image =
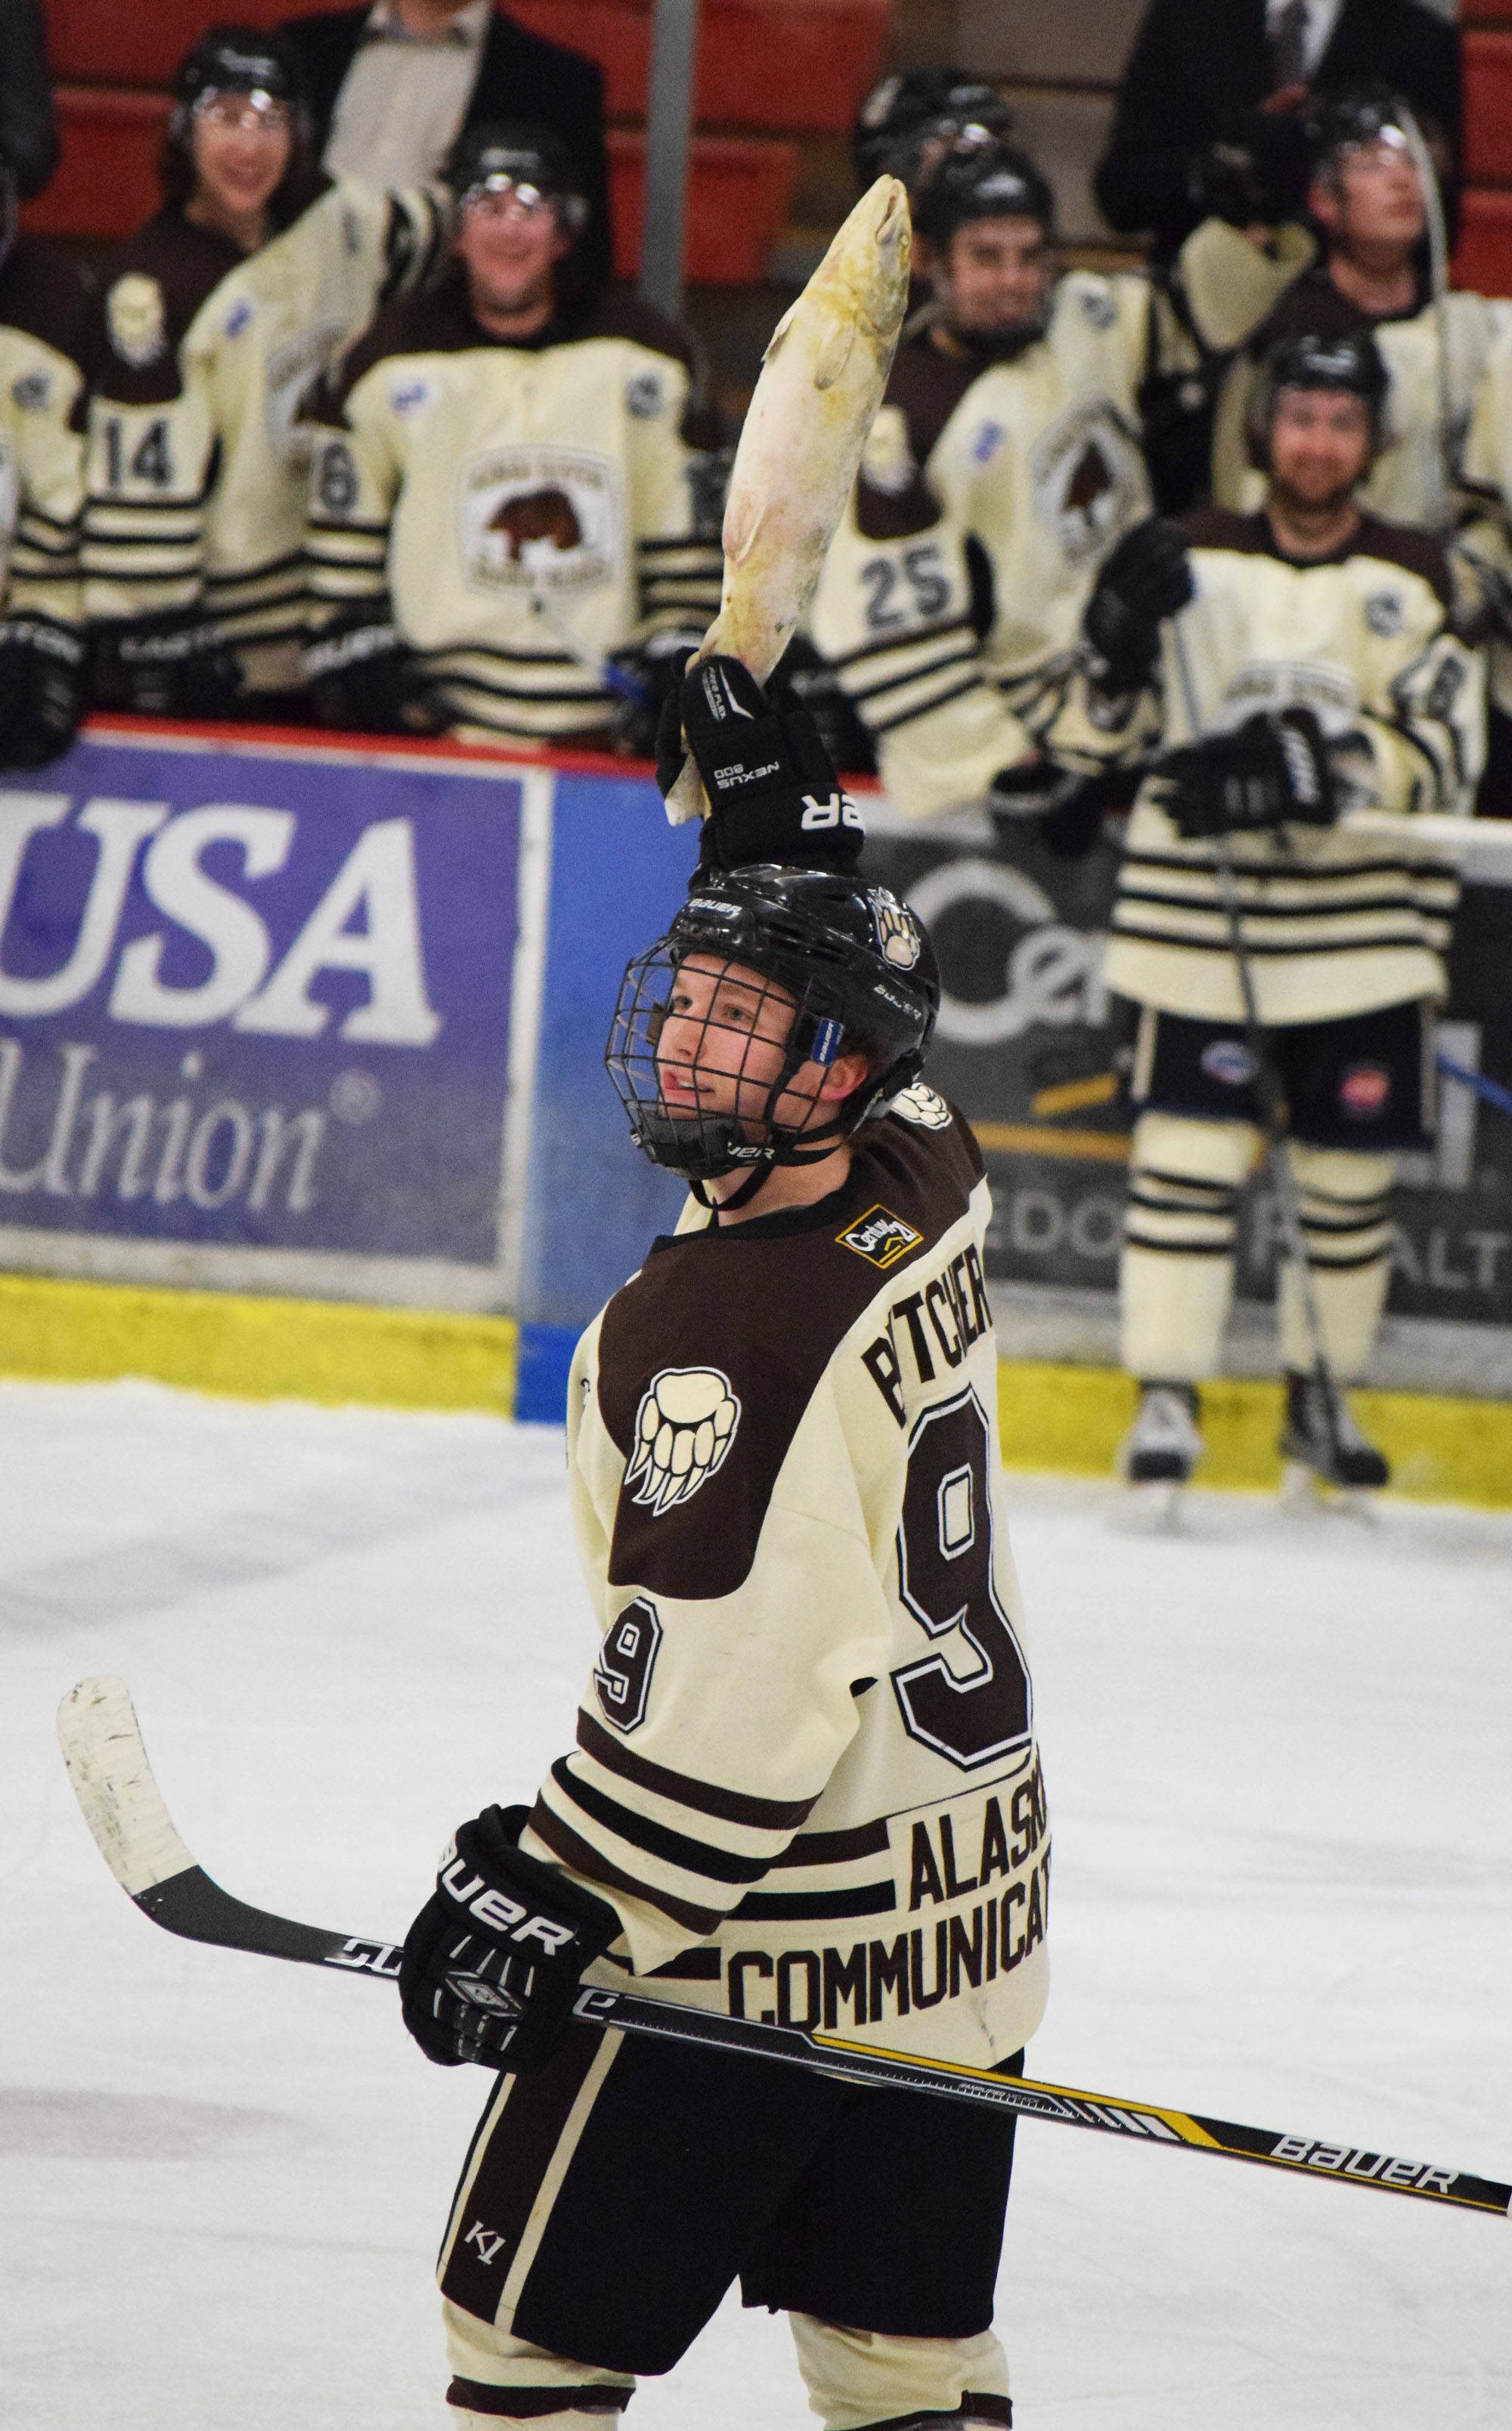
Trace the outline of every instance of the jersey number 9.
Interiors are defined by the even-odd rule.
[[[916,1428],[911,1446],[898,1544],[899,1591],[904,1603],[933,1639],[958,1631],[979,1661],[975,1672],[959,1678],[937,1654],[895,1670],[893,1684],[907,1733],[966,1771],[997,1761],[1030,1744],[1030,1680],[1010,1623],[999,1600],[994,1574],[990,1429],[975,1391],[968,1388],[949,1401],[925,1411]]]

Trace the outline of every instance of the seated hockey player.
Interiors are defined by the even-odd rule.
[[[831,2430],[1010,2424],[1007,2363],[989,2327],[1013,2153],[1013,2123],[904,2092],[860,2090],[803,2071],[568,2022],[582,1976],[725,2014],[848,2031],[871,2043],[1016,2071],[1045,2003],[1049,1831],[998,1465],[996,1352],[983,1274],[989,1192],[970,1131],[918,1078],[939,1001],[931,947],[907,907],[857,875],[860,826],[803,713],[775,711],[737,661],[713,658],[682,686],[680,719],[715,807],[686,903],[626,974],[607,1058],[642,1151],[692,1184],[686,1215],[583,1335],[568,1383],[568,1467],[577,1543],[603,1635],[571,1749],[551,1767],[532,1807],[493,1808],[462,1827],[404,1948],[400,1982],[406,2022],[430,2058],[496,2070],[443,2244],[440,2274],[458,2420],[470,2431],[521,2416],[561,2431],[618,2420],[639,2373],[670,2371],[738,2277],[746,2304],[787,2311],[814,2411]],[[684,757],[668,719],[659,777],[670,785]]]
[[[1256,1065],[1246,1037],[1240,977],[1221,900],[1214,838],[1228,838],[1261,1022],[1284,1094],[1309,1266],[1328,1361],[1341,1382],[1360,1378],[1369,1357],[1391,1263],[1388,1202],[1397,1151],[1422,1146],[1434,1121],[1433,1006],[1442,998],[1456,880],[1412,838],[1412,813],[1466,808],[1484,753],[1482,666],[1450,629],[1451,585],[1442,546],[1429,535],[1369,516],[1357,498],[1380,442],[1387,377],[1370,336],[1299,338],[1275,352],[1253,399],[1252,443],[1268,482],[1264,506],[1247,517],[1214,509],[1133,533],[1109,561],[1087,610],[1086,631],[1101,665],[1100,723],[1136,734],[1161,651],[1164,761],[1142,788],[1127,837],[1105,968],[1107,985],[1140,1007],[1132,1081],[1135,1119],[1121,1278],[1123,1359],[1142,1389],[1125,1464],[1131,1480],[1184,1480],[1201,1452],[1198,1384],[1218,1373],[1233,1276],[1236,1196],[1263,1152]],[[1381,1486],[1387,1466],[1317,1380],[1299,1277],[1286,1266],[1280,1276],[1280,1350],[1288,1390],[1282,1452],[1336,1485]],[[1400,842],[1350,833],[1337,820],[1354,804],[1402,813]]]
[[[109,264],[90,344],[87,482],[83,551],[93,696],[104,704],[160,714],[240,715],[290,708],[307,621],[302,545],[309,459],[300,406],[338,346],[364,326],[380,298],[425,274],[440,244],[441,203],[422,192],[390,195],[345,176],[332,181],[315,167],[294,70],[278,35],[226,25],[201,37],[179,68],[163,159],[164,207]]]
[[[398,728],[537,743],[627,740],[627,703],[641,708],[630,729],[647,748],[674,653],[698,641],[717,608],[722,566],[716,530],[699,510],[711,431],[683,333],[637,298],[584,293],[576,255],[586,210],[567,154],[545,127],[481,126],[462,137],[447,170],[457,204],[454,262],[435,292],[384,313],[348,357],[314,454],[308,541],[317,615],[308,666],[322,720],[376,731]]]
[[[1316,260],[1297,276],[1235,360],[1227,379],[1215,443],[1214,498],[1239,511],[1257,505],[1264,480],[1252,462],[1247,437],[1250,397],[1274,347],[1299,337],[1372,332],[1388,376],[1387,433],[1362,492],[1362,504],[1385,517],[1452,535],[1474,506],[1463,484],[1461,458],[1476,396],[1492,352],[1512,335],[1512,307],[1470,293],[1434,293],[1429,226],[1430,205],[1400,98],[1384,86],[1368,86],[1322,104],[1310,130],[1313,166],[1307,210],[1320,241]]]
[[[13,214],[0,235],[0,769],[36,768],[56,759],[73,740],[82,703],[84,657],[78,561],[84,450],[75,422],[83,382],[79,360],[85,346],[85,295],[69,263],[42,243],[15,236]]]
[[[910,140],[933,160],[912,190],[916,260],[929,275],[933,300],[906,331],[863,458],[858,482],[822,573],[808,629],[871,732],[884,786],[905,813],[920,815],[989,796],[1009,814],[1037,812],[1064,784],[1045,757],[1075,660],[1081,617],[1100,564],[1118,538],[1148,515],[1151,501],[1139,438],[1139,394],[1156,363],[1198,362],[1192,341],[1145,278],[1075,271],[1061,277],[1054,256],[1051,191],[1029,157],[979,126],[966,126],[937,154],[929,127]],[[1216,343],[1227,342],[1228,290],[1236,279],[1247,301],[1278,292],[1285,277],[1236,231],[1214,224],[1189,256],[1189,310]]]

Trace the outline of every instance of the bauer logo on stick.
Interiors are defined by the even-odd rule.
[[[633,1501],[659,1516],[690,1499],[722,1465],[733,1442],[742,1409],[727,1376],[717,1369],[698,1368],[660,1370],[641,1400],[635,1422],[634,1446],[625,1483],[636,1486]]]

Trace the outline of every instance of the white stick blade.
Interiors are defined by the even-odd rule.
[[[120,1884],[132,1897],[193,1867],[195,1861],[175,1829],[152,1774],[130,1697],[124,1681],[110,1675],[82,1679],[61,1701],[57,1717],[58,1735],[74,1790],[94,1841]]]

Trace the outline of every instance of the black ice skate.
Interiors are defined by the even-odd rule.
[[[1126,1481],[1133,1485],[1184,1485],[1206,1448],[1197,1426],[1199,1407],[1196,1386],[1183,1383],[1142,1382],[1140,1404],[1132,1429],[1121,1449],[1120,1462]]]
[[[1286,1411],[1279,1447],[1284,1460],[1305,1467],[1318,1482],[1347,1490],[1377,1490],[1388,1484],[1390,1473],[1386,1460],[1359,1432],[1342,1391],[1318,1377],[1288,1372]]]

